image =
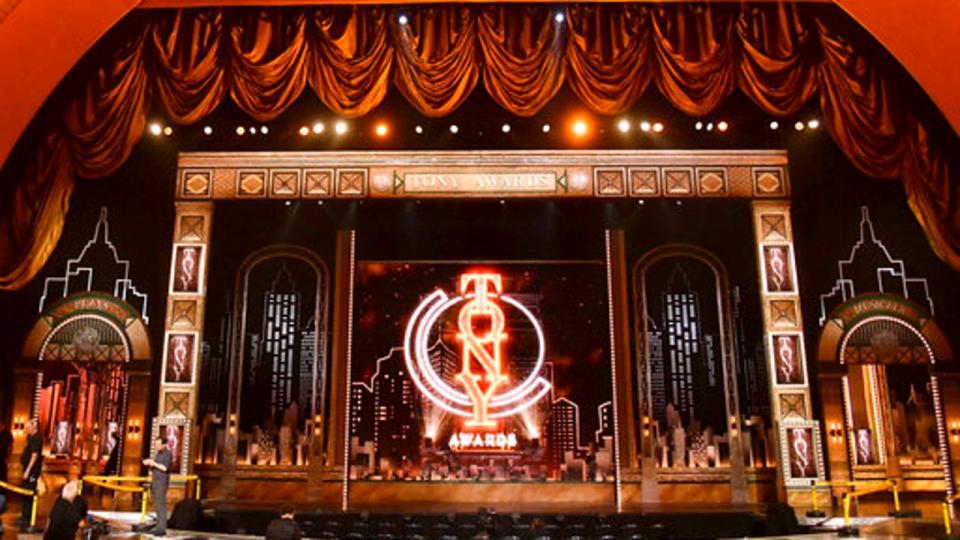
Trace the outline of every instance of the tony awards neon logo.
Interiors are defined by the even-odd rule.
[[[542,328],[531,312],[517,300],[504,293],[501,274],[486,272],[462,273],[459,282],[459,296],[449,296],[442,290],[435,290],[418,305],[407,326],[404,339],[404,355],[406,366],[416,387],[431,402],[447,412],[463,418],[465,432],[455,433],[450,442],[451,449],[460,450],[508,449],[516,446],[516,434],[488,433],[498,428],[500,420],[521,412],[545,396],[550,391],[550,384],[540,373],[544,366],[545,343]],[[538,349],[534,366],[520,381],[514,382],[507,373],[504,346],[508,339],[504,306],[519,311],[535,331]],[[450,381],[442,379],[430,361],[428,350],[432,332],[443,314],[458,305],[456,337],[461,346],[461,370]]]

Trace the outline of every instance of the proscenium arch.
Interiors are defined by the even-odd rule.
[[[38,361],[44,361],[48,345],[54,336],[68,325],[80,321],[98,321],[106,325],[120,336],[124,348],[123,363],[127,363],[131,360],[132,350],[130,339],[122,327],[109,317],[94,313],[79,313],[67,317],[62,320],[49,332],[44,340],[37,358]]]
[[[292,244],[275,244],[254,251],[245,258],[236,272],[234,296],[233,334],[231,338],[232,349],[230,355],[229,381],[227,409],[231,424],[231,430],[239,424],[240,405],[245,344],[249,276],[252,270],[260,264],[272,259],[288,258],[298,260],[310,266],[316,275],[316,288],[314,302],[314,318],[317,329],[317,342],[324,342],[324,353],[329,360],[326,336],[328,309],[330,274],[325,261],[315,252],[305,247]],[[325,412],[326,390],[327,382],[324,376],[324,383],[319,390],[319,395],[314,394],[311,406],[311,416],[323,416]],[[313,360],[314,382],[318,374],[318,351],[315,347]],[[230,438],[235,442],[236,436],[231,434]]]
[[[888,293],[865,293],[854,297],[833,309],[830,313],[820,332],[817,349],[817,358],[819,362],[826,362],[844,365],[842,354],[850,335],[864,325],[872,321],[885,320],[899,324],[918,337],[930,353],[931,366],[955,361],[954,352],[941,327],[925,308],[904,297]]]
[[[664,260],[672,258],[687,258],[695,260],[705,265],[713,272],[717,296],[716,302],[721,343],[723,376],[726,397],[725,404],[728,432],[733,440],[735,431],[739,440],[739,429],[733,430],[729,424],[729,418],[735,417],[739,425],[740,413],[736,368],[732,339],[728,332],[733,328],[732,315],[729,304],[729,282],[725,267],[720,259],[710,251],[692,244],[665,244],[646,253],[634,264],[632,272],[634,302],[635,342],[635,358],[644,363],[643,369],[637,369],[638,386],[640,390],[641,414],[649,416],[652,406],[652,397],[649,382],[651,378],[649,349],[646,345],[648,326],[646,278],[647,271],[654,265]],[[641,448],[644,456],[650,458],[654,450],[652,441],[644,440]],[[731,440],[731,452],[740,445]],[[646,379],[647,383],[639,380],[641,376]],[[731,464],[735,460],[731,453]]]
[[[106,293],[94,292],[79,292],[68,296],[52,304],[39,315],[25,338],[21,351],[22,359],[39,360],[45,346],[56,331],[64,324],[81,316],[95,316],[106,321],[117,329],[125,341],[129,352],[127,361],[149,361],[152,357],[148,332],[140,313],[125,301]],[[69,309],[69,305],[86,300],[91,299],[108,303],[129,316],[128,320],[119,320],[114,313],[89,307],[68,311],[66,315],[57,315],[64,309]]]
[[[868,364],[844,363],[843,356],[851,336],[868,324],[879,322],[888,322],[904,328],[922,343],[926,351],[929,378],[937,428],[938,444],[942,462],[947,497],[952,497],[955,493],[950,446],[946,438],[946,423],[937,371],[940,364],[954,362],[953,350],[938,324],[923,307],[902,296],[886,293],[865,293],[854,297],[833,309],[821,331],[818,344],[818,362],[837,364],[844,379],[848,376],[851,366]],[[842,406],[844,417],[852,405],[845,391],[842,398]],[[855,461],[851,456],[848,463],[852,470]],[[873,365],[887,365],[882,362]],[[847,450],[852,453],[852,447]]]
[[[74,0],[67,2],[56,0],[32,0],[19,2],[0,2],[0,50],[19,52],[0,56],[0,72],[17,74],[31,84],[8,85],[0,97],[0,122],[6,129],[0,131],[0,164],[5,163],[16,142],[58,83],[106,32],[137,8],[161,7],[166,8],[200,7],[220,5],[263,5],[253,0]],[[960,95],[956,91],[960,83],[960,70],[943,68],[952,64],[952,51],[960,49],[960,34],[954,30],[959,8],[954,3],[941,0],[912,0],[910,10],[903,10],[898,2],[878,2],[874,0],[807,0],[836,4],[869,32],[904,66],[940,109],[955,131],[960,131]],[[279,0],[274,5],[303,5],[307,0]],[[397,0],[385,0],[377,4],[410,4]],[[359,4],[371,4],[374,0],[362,0]],[[921,26],[924,32],[912,31]]]

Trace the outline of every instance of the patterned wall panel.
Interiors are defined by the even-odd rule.
[[[779,425],[783,423],[812,419],[810,400],[810,387],[795,260],[789,200],[756,200],[752,202],[765,339],[765,344],[774,422]],[[755,187],[760,191],[771,193],[786,189],[784,173],[755,169],[754,173]],[[761,178],[757,172],[770,175]],[[779,430],[781,438],[784,430]],[[780,440],[781,446],[787,442]]]
[[[162,413],[155,421],[154,429],[169,421],[194,421],[197,399],[200,352],[206,290],[206,272],[209,249],[213,202],[176,202],[176,214],[171,257],[167,309],[161,360],[160,388],[158,410]],[[247,189],[265,189],[265,185],[257,186],[256,172],[246,171]],[[189,438],[184,438],[182,450],[189,457],[192,450]],[[241,189],[241,175],[227,175],[220,172],[220,177],[235,176],[237,189]],[[208,192],[216,192],[213,186],[209,186]],[[192,463],[192,459],[185,459],[183,463]],[[266,177],[261,173],[259,182]],[[181,174],[181,180],[187,175]]]

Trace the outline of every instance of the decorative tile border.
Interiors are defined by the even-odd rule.
[[[272,199],[293,200],[297,199],[439,197],[527,197],[670,198],[685,197],[762,199],[789,197],[786,153],[778,151],[633,151],[518,151],[405,152],[181,153],[179,160],[177,195],[180,200]],[[436,185],[424,185],[428,180]]]

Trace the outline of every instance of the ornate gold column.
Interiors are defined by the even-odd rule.
[[[349,406],[351,337],[353,302],[353,288],[355,253],[355,231],[337,231],[334,270],[332,339],[331,356],[332,368],[330,386],[330,403],[327,426],[324,474],[325,479],[343,481],[343,505],[347,500],[347,483],[349,447],[347,415]]]
[[[176,213],[172,246],[166,315],[162,347],[158,410],[158,415],[153,422],[153,430],[145,432],[145,439],[161,425],[178,422],[183,425],[182,450],[187,466],[185,473],[192,469],[193,457],[192,431],[196,424],[201,357],[200,352],[204,319],[207,271],[213,203],[208,201],[185,202],[180,200],[174,204]]]
[[[606,233],[610,320],[612,369],[615,424],[615,441],[617,454],[615,460],[617,478],[616,502],[619,508],[621,503],[620,482],[624,480],[637,480],[640,476],[636,434],[636,423],[634,407],[633,366],[630,344],[628,277],[625,235],[623,230],[608,230]]]
[[[813,421],[810,399],[810,388],[806,357],[802,316],[790,213],[790,202],[785,200],[754,200],[752,204],[760,286],[761,309],[763,314],[764,336],[771,401],[771,410],[779,455],[788,446],[779,427],[785,422]],[[803,482],[804,488],[798,480],[785,481],[789,467],[788,456],[778,455],[779,470],[778,485],[786,485],[788,502],[803,498],[804,504],[809,503],[809,480]],[[823,476],[822,449],[813,448],[818,474]],[[813,428],[814,437],[810,444],[819,445],[819,424]]]

